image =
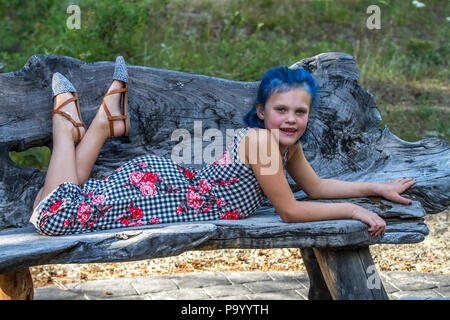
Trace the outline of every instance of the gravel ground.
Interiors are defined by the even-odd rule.
[[[61,264],[39,266],[30,268],[35,288],[51,285],[128,277],[146,276],[154,274],[166,274],[205,271],[284,271],[288,270],[301,271],[306,271],[299,249],[228,249],[205,251],[190,251],[174,257],[119,263]],[[425,221],[431,232],[423,242],[415,244],[393,245],[374,245],[370,247],[371,253],[378,270],[382,271],[436,273],[450,274],[450,234],[448,228],[450,219],[448,210],[442,213],[426,216]]]

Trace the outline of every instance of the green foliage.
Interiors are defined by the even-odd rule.
[[[389,119],[388,121],[384,120],[380,123],[379,127],[382,128],[386,125],[388,125],[389,129],[401,138],[401,139],[412,142],[429,137],[438,137],[442,139],[450,140],[450,128],[448,124],[450,123],[450,112],[443,110],[436,111],[427,106],[414,109],[414,108],[403,110],[386,110],[381,113],[383,118]]]
[[[398,1],[380,1],[382,24],[382,30],[376,31],[366,29],[365,22],[368,16],[364,10],[374,1],[356,1],[234,0],[223,1],[139,0],[118,1],[113,4],[106,0],[86,0],[74,2],[81,8],[81,29],[69,30],[66,25],[68,1],[45,0],[33,2],[0,0],[0,34],[1,62],[6,65],[8,71],[20,69],[31,55],[38,53],[72,56],[86,61],[113,60],[117,54],[123,54],[129,63],[214,75],[225,75],[236,80],[247,80],[256,74],[252,71],[248,75],[234,64],[220,63],[225,59],[238,63],[243,55],[248,56],[247,51],[271,51],[273,56],[265,59],[261,65],[261,60],[249,61],[253,69],[260,69],[259,75],[268,68],[285,62],[292,63],[299,58],[327,51],[343,51],[358,56],[358,64],[380,64],[372,59],[375,53],[385,64],[396,67],[395,73],[401,76],[419,78],[434,77],[438,72],[440,80],[448,76],[446,68],[449,52],[449,29],[442,2],[430,1],[425,8],[419,9],[406,2]],[[410,68],[410,61],[418,61],[419,70]],[[278,51],[280,43],[284,43],[282,52]]]
[[[406,54],[410,56],[413,59],[419,59],[421,63],[428,65],[434,65],[432,64],[441,65],[444,63],[444,59],[448,58],[449,54],[449,45],[448,43],[440,45],[436,47],[435,46],[432,41],[412,38],[407,41],[406,46]]]
[[[10,152],[9,154],[12,160],[16,163],[24,167],[29,168],[36,168],[43,171],[47,170],[50,159],[50,149],[47,147],[34,147],[27,150],[23,152]]]
[[[434,114],[433,110],[430,107],[426,106],[415,110],[415,113],[419,116],[423,118],[427,118]]]

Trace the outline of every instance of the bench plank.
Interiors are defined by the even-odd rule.
[[[180,225],[168,225],[161,228],[156,227],[143,229],[134,228],[109,230],[88,233],[54,237],[38,235],[32,225],[22,228],[13,228],[0,232],[0,274],[30,266],[50,264],[81,263],[116,262],[135,261],[150,258],[158,258],[178,255],[193,248],[215,234],[216,226],[209,224],[194,224]]]
[[[425,224],[397,221],[392,227],[388,225],[386,233],[383,238],[374,238],[369,235],[366,224],[353,220],[325,221],[285,224],[276,213],[264,212],[246,219],[197,222],[189,224],[177,223],[144,227],[124,228],[81,234],[54,237],[38,235],[32,225],[22,228],[11,228],[0,232],[0,273],[36,265],[70,263],[118,262],[173,256],[189,250],[204,250],[228,248],[250,248],[335,247],[354,245],[363,246],[376,243],[413,243],[422,241],[428,232]]]

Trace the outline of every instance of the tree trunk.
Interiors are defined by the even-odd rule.
[[[308,298],[310,300],[331,300],[332,298],[327,286],[312,248],[300,248],[301,252],[301,255],[306,267],[310,283]]]

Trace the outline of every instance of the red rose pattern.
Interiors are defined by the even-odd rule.
[[[131,184],[136,184],[137,186],[140,182],[144,175],[143,173],[139,172],[134,172],[129,175]]]
[[[141,209],[136,207],[137,208],[131,208],[130,211],[131,215],[133,219],[140,220],[143,216],[144,215],[142,210]]]
[[[126,225],[130,225],[131,221],[127,218],[125,217],[120,220],[122,224],[128,226]]]
[[[87,221],[88,221],[91,216],[89,213],[91,211],[91,207],[85,202],[79,206],[78,211],[77,217],[80,222],[83,223]]]
[[[238,176],[228,180],[220,180],[214,179],[209,181],[203,178],[199,178],[196,173],[196,169],[190,170],[177,165],[177,166],[192,185],[187,186],[185,200],[176,209],[176,215],[191,213],[199,214],[211,212],[216,207],[219,211],[219,219],[238,219],[246,216],[240,213],[239,209],[235,209],[232,204],[215,197],[211,192],[215,187],[225,188],[238,181]],[[179,188],[165,183],[158,173],[149,171],[153,168],[145,162],[134,163],[137,170],[129,174],[129,183],[123,185],[123,188],[132,190],[135,189],[141,194],[146,197],[156,196],[161,193],[177,193],[183,191]],[[90,198],[79,205],[75,217],[63,220],[63,228],[74,226],[75,221],[80,223],[80,229],[95,227],[98,223],[99,219],[103,218],[112,208],[110,205],[105,205],[107,199],[104,194],[94,194],[93,192],[83,193],[83,196]],[[131,201],[126,210],[121,216],[115,219],[125,226],[141,226],[147,224],[142,220],[145,215],[142,209],[133,205],[133,201]],[[46,217],[59,212],[64,202],[60,198],[50,206],[50,211],[43,211],[41,221],[41,225],[46,223]],[[226,166],[232,162],[229,154],[226,151],[213,165]],[[151,224],[161,224],[159,217],[152,217],[149,222]],[[261,187],[257,186],[254,190],[262,193]],[[117,172],[123,170],[122,166],[114,170]]]
[[[192,172],[188,170],[186,170],[183,172],[186,177],[190,179],[193,179],[195,176],[196,175]]]
[[[239,219],[245,217],[245,215],[241,214],[239,209],[234,210],[236,211],[227,211],[224,213],[219,213],[219,215],[221,219],[234,220]]]
[[[94,197],[91,203],[92,204],[101,204],[105,202],[106,200],[105,196],[103,195],[98,195],[94,196]]]
[[[60,209],[61,205],[61,201],[58,201],[54,203],[50,208],[50,214],[54,214],[55,213]]]
[[[146,172],[143,177],[142,180],[147,182],[156,183],[158,179],[158,176],[155,174],[150,172]]]
[[[144,183],[140,183],[140,190],[143,196],[150,196],[155,195],[158,193],[154,184],[150,182],[142,182]]]
[[[202,179],[200,181],[199,189],[198,187],[200,193],[207,193],[212,190],[212,188],[208,182],[206,180]]]
[[[159,219],[155,217],[151,219],[150,222],[152,224],[160,224],[161,223]]]

